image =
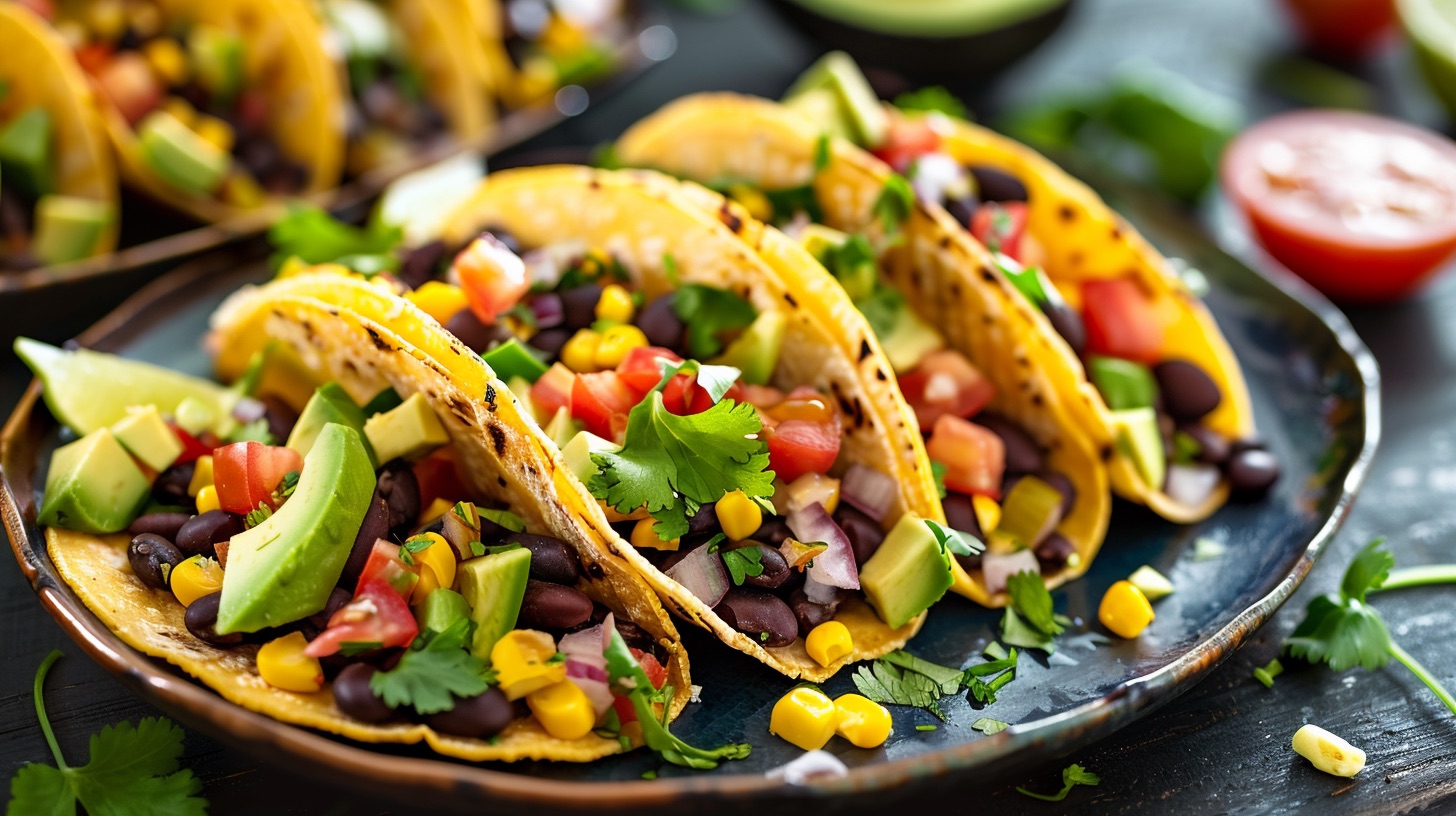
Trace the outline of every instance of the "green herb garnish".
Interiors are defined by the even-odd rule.
[[[1005,730],[1009,727],[1009,723],[1002,721],[984,717],[976,720],[971,726],[971,728],[989,736],[999,733]]]
[[[394,253],[403,241],[403,229],[374,221],[363,229],[337,220],[324,210],[312,205],[292,204],[285,215],[269,229],[268,238],[275,250],[272,261],[275,268],[290,256],[310,264],[337,262],[367,276],[399,268],[399,259]]]
[[[717,356],[723,349],[723,335],[746,328],[757,318],[758,312],[747,300],[728,290],[700,284],[683,284],[676,292],[673,301],[673,310],[687,327],[687,344],[689,354],[695,358],[704,359]]]
[[[735,586],[741,586],[747,577],[756,577],[763,574],[764,568],[761,562],[761,550],[756,546],[749,546],[738,549],[723,551],[721,556]]]
[[[969,121],[971,117],[965,105],[947,89],[942,86],[927,86],[915,90],[904,92],[896,96],[892,104],[904,111],[939,112],[955,118]]]
[[[1272,660],[1264,666],[1255,668],[1253,672],[1253,677],[1267,688],[1272,688],[1275,678],[1281,674],[1284,670],[1280,661],[1277,658]]]
[[[914,205],[915,198],[913,189],[905,177],[896,173],[891,175],[881,190],[873,206],[873,211],[878,219],[887,238],[893,239],[899,235],[901,226],[909,217]]]
[[[1007,582],[1007,592],[1011,601],[1006,609],[1001,625],[1001,642],[1011,646],[1039,649],[1049,654],[1055,651],[1055,637],[1064,631],[1064,626],[1057,620],[1053,610],[1053,603],[1040,575],[1028,570],[1012,575]]]
[[[417,638],[392,669],[378,672],[370,679],[370,689],[391,708],[409,705],[418,713],[426,715],[451,710],[454,706],[456,697],[467,698],[479,695],[489,687],[489,675],[484,663],[464,648],[472,633],[474,621],[462,618],[441,632],[429,631]]]
[[[247,529],[251,529],[258,526],[271,517],[274,511],[265,503],[260,502],[258,506],[253,510],[246,514],[244,521]]]
[[[1080,764],[1073,764],[1062,771],[1063,787],[1058,793],[1049,795],[1036,793],[1019,786],[1015,789],[1024,795],[1044,801],[1057,802],[1063,801],[1075,786],[1079,785],[1096,786],[1100,783],[1100,779],[1096,774],[1086,771]]]

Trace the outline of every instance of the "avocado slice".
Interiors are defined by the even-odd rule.
[[[470,615],[477,625],[472,644],[472,654],[489,663],[492,648],[503,635],[514,629],[523,599],[530,570],[531,551],[523,547],[515,547],[462,562],[458,578],[461,593],[470,606]]]
[[[1112,423],[1117,432],[1118,444],[1124,454],[1132,458],[1135,467],[1146,483],[1156,490],[1161,489],[1166,475],[1166,463],[1162,436],[1154,409],[1150,407],[1111,411]]]
[[[166,470],[182,453],[184,448],[179,437],[166,423],[154,404],[135,408],[123,419],[113,425],[110,429],[117,440],[131,455],[153,470],[159,472]]]
[[[460,620],[470,618],[472,608],[461,594],[450,589],[441,587],[429,593],[422,602],[415,607],[416,619],[421,632],[429,631],[443,632]]]
[[[244,84],[244,42],[239,34],[209,25],[194,25],[188,38],[187,46],[196,79],[223,107],[229,106]]]
[[[713,363],[738,368],[745,383],[755,385],[767,385],[777,364],[787,322],[786,316],[781,311],[769,309],[761,312],[747,328],[727,346],[722,354]]]
[[[23,336],[14,342],[15,352],[41,381],[46,405],[56,418],[76,433],[84,435],[126,419],[129,407],[154,404],[162,414],[176,414],[181,403],[188,398],[208,407],[217,425],[211,429],[221,437],[227,437],[237,425],[231,414],[240,397],[237,393],[213,382],[145,363],[85,349],[64,350]]]
[[[170,113],[160,110],[149,114],[141,123],[137,131],[143,158],[162,180],[182,191],[196,195],[209,195],[219,186],[230,169],[231,156],[203,138]]]
[[[51,194],[55,189],[55,163],[52,153],[52,138],[53,124],[49,111],[40,107],[32,107],[11,120],[0,132],[0,172],[8,184],[28,197],[37,198]]]
[[[365,429],[366,421],[363,411],[337,382],[330,382],[318,387],[305,406],[289,436],[286,446],[306,457],[327,424],[334,423],[345,425],[358,433],[371,462],[377,466],[379,462]]]
[[[816,89],[827,88],[837,96],[841,121],[845,123],[853,141],[862,147],[878,146],[885,138],[889,128],[888,118],[877,97],[852,57],[841,51],[834,51],[827,54],[807,69],[795,82],[785,94],[785,102],[790,103],[797,96]]]
[[[110,430],[102,428],[55,450],[47,474],[44,500],[37,521],[44,526],[55,526],[87,533],[113,533],[125,529],[136,517],[149,498],[151,486],[148,479]]]
[[[1138,363],[1114,357],[1092,356],[1087,363],[1088,375],[1111,410],[1118,411],[1138,408],[1151,407],[1155,404],[1158,393],[1156,381],[1148,367]]]
[[[31,252],[45,265],[56,265],[84,259],[94,255],[106,230],[114,218],[114,206],[109,202],[63,195],[46,195],[37,201]]]
[[[562,451],[567,467],[583,484],[587,484],[597,473],[599,468],[592,458],[593,454],[619,451],[621,447],[587,431],[582,431],[574,436]]]
[[[861,587],[868,601],[886,624],[894,628],[901,627],[939,600],[953,583],[948,554],[923,519],[911,513],[905,513],[886,536],[878,550],[862,567],[859,575]]]
[[[909,306],[902,306],[892,330],[879,338],[884,353],[896,374],[902,374],[915,369],[926,356],[944,346],[944,338],[936,329],[924,321]]]
[[[289,623],[323,610],[348,558],[375,490],[375,473],[361,435],[351,427],[332,422],[322,429],[307,455],[295,491],[279,510],[260,524],[231,538],[216,625],[217,633],[252,632]]]
[[[373,450],[376,461],[387,462],[397,459],[413,461],[449,443],[451,439],[423,394],[415,393],[397,407],[370,417],[362,423],[365,437]]]

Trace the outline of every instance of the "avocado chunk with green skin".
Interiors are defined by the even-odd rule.
[[[1149,407],[1110,412],[1112,423],[1117,432],[1118,445],[1124,454],[1132,458],[1135,467],[1146,483],[1156,490],[1161,489],[1166,475],[1166,463],[1162,436],[1154,409]]]
[[[903,626],[940,599],[953,584],[948,554],[924,520],[912,513],[905,513],[899,520],[872,557],[862,567],[859,574],[861,588],[870,604],[886,624],[894,628]]]
[[[110,429],[117,440],[129,453],[154,471],[161,472],[171,466],[182,453],[184,449],[180,439],[173,429],[166,424],[155,405],[146,405],[134,409],[127,417],[116,423]]]
[[[471,607],[461,594],[450,589],[441,587],[431,592],[415,608],[414,612],[421,632],[431,631],[443,632],[460,620],[471,618]]]
[[[231,165],[231,156],[203,138],[170,113],[158,110],[148,115],[139,125],[138,134],[142,154],[149,167],[166,183],[182,191],[196,195],[210,195],[221,184]]]
[[[394,409],[369,417],[364,423],[364,432],[378,462],[387,462],[399,459],[414,461],[449,443],[450,438],[429,403],[421,393],[415,393]]]
[[[886,335],[879,338],[882,348],[894,371],[899,375],[911,371],[929,354],[944,346],[944,339],[938,331],[923,320],[908,306],[903,306],[892,330]]]
[[[517,377],[524,379],[527,383],[535,383],[547,370],[547,365],[514,337],[482,355],[484,361],[500,379],[509,381]]]
[[[252,632],[289,623],[322,611],[340,577],[374,493],[376,476],[360,434],[350,427],[333,422],[322,429],[306,458],[295,491],[270,518],[231,539],[216,625],[217,633]]]
[[[124,529],[135,519],[150,496],[150,481],[110,431],[103,428],[55,450],[52,456],[38,523],[44,526],[55,526],[87,533],[113,533]]]
[[[777,364],[787,322],[786,316],[781,311],[769,309],[761,312],[747,328],[725,348],[724,352],[712,362],[716,364],[739,368],[743,382],[754,385],[767,385]]]
[[[873,90],[853,59],[843,51],[829,52],[803,73],[785,95],[786,102],[805,92],[827,87],[837,95],[842,119],[848,126],[853,141],[863,147],[875,147],[883,141],[889,129],[888,118]]]
[[[477,625],[471,648],[472,654],[489,663],[491,649],[502,636],[514,629],[523,600],[529,575],[531,556],[530,549],[518,547],[467,560],[461,564],[458,578],[461,593],[470,606],[470,615]]]
[[[70,429],[83,436],[127,418],[129,406],[154,405],[163,415],[176,414],[181,403],[188,399],[207,406],[217,425],[212,429],[221,437],[227,437],[237,424],[230,414],[240,398],[237,393],[213,382],[142,362],[84,349],[68,351],[28,338],[18,338],[13,345],[16,353],[42,382],[44,399],[51,413]]]
[[[55,164],[52,152],[52,121],[49,111],[40,107],[33,107],[11,120],[0,132],[0,172],[9,186],[32,199],[52,194],[55,188]]]
[[[81,260],[95,255],[102,238],[114,217],[114,209],[111,203],[92,199],[57,195],[46,195],[37,202],[31,252],[45,265],[56,265]]]
[[[582,431],[572,438],[568,444],[563,448],[562,453],[568,468],[583,484],[587,484],[599,472],[599,466],[594,460],[594,454],[613,452],[620,450],[620,446],[586,431]]]
[[[1087,367],[1089,377],[1103,397],[1109,408],[1114,411],[1151,407],[1155,404],[1158,394],[1156,381],[1150,369],[1142,364],[1114,357],[1094,356],[1088,360]]]
[[[366,431],[366,419],[363,411],[337,382],[329,382],[317,388],[303,410],[289,435],[286,446],[296,451],[301,455],[307,456],[319,435],[331,423],[342,424],[358,432],[371,462],[376,465],[381,461],[376,456]]]

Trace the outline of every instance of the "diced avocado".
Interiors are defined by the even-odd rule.
[[[897,375],[915,369],[927,354],[944,347],[944,338],[938,331],[920,318],[913,310],[907,306],[902,308],[891,332],[879,338],[886,356]]]
[[[35,211],[35,223],[31,251],[45,265],[55,265],[81,260],[96,254],[97,247],[114,217],[114,208],[110,202],[62,195],[47,195],[38,200]]]
[[[404,401],[393,387],[386,387],[372,398],[361,408],[366,417],[370,417],[387,412],[402,405]]]
[[[1035,548],[1055,529],[1062,517],[1063,496],[1057,489],[1042,479],[1029,474],[1017,480],[1002,502],[1000,519],[987,544],[992,552],[1006,553]]]
[[[846,123],[854,141],[862,147],[876,147],[884,140],[889,128],[888,118],[873,90],[852,57],[841,51],[835,51],[827,54],[807,69],[784,96],[787,103],[804,92],[826,87],[834,92],[838,99],[842,121]]]
[[[211,94],[224,107],[237,95],[245,82],[244,63],[244,42],[239,34],[208,25],[195,25],[189,35],[187,45],[194,73],[199,84]]]
[[[467,560],[461,564],[458,579],[462,594],[470,607],[470,614],[477,625],[472,644],[472,652],[482,660],[489,661],[492,647],[504,634],[514,629],[524,596],[530,569],[531,551],[523,546]]]
[[[501,380],[512,380],[518,377],[523,379],[528,383],[533,383],[547,372],[547,365],[514,337],[483,354],[482,358]]]
[[[397,407],[369,418],[364,423],[364,431],[378,461],[387,462],[397,459],[413,461],[449,443],[450,439],[431,406],[422,394],[416,392]]]
[[[138,134],[142,154],[148,165],[165,182],[185,192],[197,195],[210,195],[221,184],[231,165],[230,155],[203,138],[170,113],[159,110],[149,114],[139,125]]]
[[[1162,436],[1158,424],[1156,412],[1150,407],[1111,412],[1111,418],[1118,435],[1118,444],[1123,453],[1133,459],[1135,467],[1146,483],[1155,489],[1161,489],[1166,475],[1166,464]]]
[[[304,460],[304,466],[292,496],[268,520],[230,539],[216,628],[219,633],[250,632],[289,623],[323,610],[348,558],[376,487],[375,472],[360,433],[350,427],[333,422],[322,429]]]
[[[65,425],[81,435],[113,425],[127,416],[129,406],[154,404],[162,414],[176,414],[181,403],[188,399],[210,407],[208,413],[217,418],[218,426],[211,430],[225,438],[237,424],[230,415],[239,398],[238,394],[213,382],[137,361],[83,349],[69,351],[26,338],[18,338],[13,345],[16,353],[42,382],[44,399],[52,414]]]
[[[849,240],[848,234],[817,223],[811,223],[804,227],[799,236],[799,242],[804,249],[822,262],[830,252],[838,248]]]
[[[150,495],[150,482],[109,429],[102,428],[54,451],[46,481],[45,494],[38,520],[40,525],[60,527],[88,533],[112,533],[125,529],[136,517]]]
[[[598,471],[598,466],[592,459],[592,454],[614,452],[621,449],[617,445],[587,431],[581,431],[561,450],[568,468],[582,483],[588,483]]]
[[[376,464],[380,461],[376,456],[368,436],[365,431],[366,420],[362,410],[338,383],[330,382],[318,387],[305,406],[289,436],[285,445],[306,457],[322,430],[330,423],[342,424],[358,432],[371,461]]]
[[[183,446],[177,434],[166,423],[155,405],[134,407],[128,415],[110,428],[119,443],[133,456],[155,471],[160,472],[169,468],[183,452]]]
[[[870,559],[861,568],[859,576],[861,587],[868,601],[885,623],[893,628],[903,626],[940,599],[953,583],[948,556],[923,518],[907,512],[899,520]]]
[[[785,106],[798,111],[808,119],[820,125],[828,136],[854,141],[856,134],[844,114],[838,94],[827,86],[805,90],[782,100]]]
[[[1127,580],[1138,588],[1151,602],[1174,594],[1175,588],[1169,579],[1150,566],[1142,565]]]
[[[48,110],[35,106],[15,117],[0,132],[0,170],[8,186],[31,198],[37,198],[51,194],[55,188],[55,163],[52,153],[52,120]]]
[[[787,322],[784,312],[770,309],[760,312],[751,324],[725,348],[723,352],[713,363],[731,366],[740,369],[742,382],[755,385],[767,385],[777,364]]]
[[[1114,357],[1092,356],[1087,363],[1088,375],[1111,410],[1118,411],[1154,406],[1158,394],[1156,381],[1148,367],[1138,363]]]
[[[197,436],[216,426],[219,419],[216,406],[209,401],[193,396],[187,396],[178,403],[173,413],[174,419],[180,428],[192,435]]]
[[[431,592],[414,609],[417,622],[422,633],[426,631],[444,632],[461,619],[470,619],[471,607],[461,594],[450,589],[441,587]]]
[[[544,429],[545,433],[550,437],[557,447],[562,449],[566,448],[575,437],[584,430],[584,424],[570,416],[569,409],[564,406],[559,409]]]

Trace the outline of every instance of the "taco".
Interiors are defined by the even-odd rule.
[[[627,38],[627,0],[588,0],[584,2],[566,2],[562,0],[466,0],[477,47],[479,70],[487,79],[494,97],[507,107],[517,108],[549,101],[560,87],[590,83],[611,74],[618,62],[617,44]]]
[[[39,517],[57,570],[94,613],[132,647],[176,665],[236,704],[287,722],[370,743],[424,743],[440,754],[463,759],[588,761],[646,744],[672,760],[702,768],[747,753],[741,745],[701,752],[671,737],[666,725],[691,694],[687,660],[674,626],[651,590],[554,488],[560,468],[529,423],[518,422],[502,384],[467,393],[443,369],[383,326],[317,300],[262,289],[239,292],[216,313],[210,343],[224,369],[239,352],[254,359],[233,388],[91,351],[66,352],[22,338],[16,350],[41,378],[51,411],[82,437],[54,453]]]
[[[944,512],[950,526],[986,541],[985,554],[956,559],[956,592],[985,605],[1004,606],[1006,579],[1022,570],[1038,573],[1050,588],[1083,574],[1103,542],[1111,509],[1106,471],[1067,399],[1046,373],[1059,352],[1038,330],[1031,307],[994,269],[994,259],[941,211],[917,201],[914,192],[882,163],[845,141],[825,138],[812,120],[773,102],[724,93],[680,99],[632,128],[616,143],[616,157],[627,164],[649,166],[713,185],[798,237],[816,269],[822,262],[873,327],[925,438],[929,458],[943,472]]]
[[[0,174],[0,270],[60,264],[110,252],[116,244],[118,188],[113,163],[99,113],[83,75],[63,40],[25,6],[10,2],[0,6],[0,41],[6,44],[0,64]]]
[[[492,174],[446,225],[443,241],[413,250],[401,273],[415,287],[404,296],[433,318],[416,317],[376,286],[355,278],[336,284],[307,273],[274,284],[330,293],[330,302],[385,321],[452,371],[477,365],[441,352],[441,335],[452,335],[479,353],[562,449],[582,515],[588,516],[677,613],[786,675],[822,681],[850,661],[878,657],[904,644],[919,629],[926,609],[950,586],[949,553],[962,542],[945,527],[921,444],[871,331],[831,279],[807,260],[798,245],[721,198],[713,215],[697,210],[694,196],[712,196],[652,172],[617,173],[578,167],[547,167]],[[778,255],[792,260],[779,266],[763,260]],[[784,270],[804,278],[789,285]],[[809,648],[808,634],[824,629]]]
[[[165,204],[207,222],[222,221],[288,198],[330,189],[339,182],[343,153],[344,122],[341,88],[322,45],[322,31],[300,0],[147,0],[97,7],[81,0],[63,0],[55,5],[54,25],[71,33],[74,55],[97,89],[108,133],[126,183]]]

